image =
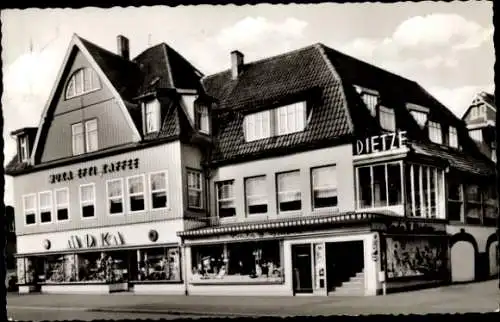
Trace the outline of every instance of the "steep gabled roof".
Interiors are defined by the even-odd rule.
[[[215,161],[233,159],[274,149],[283,149],[309,145],[314,142],[342,138],[353,134],[353,124],[346,108],[346,97],[342,89],[342,83],[332,72],[319,46],[314,45],[281,55],[243,65],[242,73],[234,81],[229,70],[203,78],[203,87],[209,95],[217,99],[218,103],[215,135],[215,149],[213,154]],[[250,142],[245,141],[242,127],[244,115],[250,111],[256,111],[278,104],[285,104],[294,100],[307,100],[311,110],[309,120],[304,131],[287,135]]]
[[[418,84],[409,80],[344,54],[320,44],[316,44],[284,54],[243,65],[241,73],[236,80],[232,79],[229,70],[202,79],[206,92],[218,100],[218,109],[216,115],[218,127],[215,132],[215,161],[227,161],[273,150],[283,150],[312,144],[326,140],[340,140],[353,136],[365,136],[380,130],[377,121],[371,115],[354,88],[358,85],[378,92],[384,105],[395,109],[398,122],[411,138],[428,140],[427,136],[408,112],[407,102],[427,107],[431,118],[439,120],[442,124],[457,127],[460,138],[465,138],[464,148],[476,149],[475,144],[467,141],[466,130],[462,121]],[[246,113],[275,106],[282,102],[297,100],[302,95],[308,98],[312,112],[305,131],[251,142],[245,142],[243,130],[243,120]]]
[[[151,87],[158,88],[197,89],[200,87],[200,79],[204,75],[176,51],[166,44],[161,43],[146,50],[133,59],[135,63],[140,69],[144,76],[141,83],[140,92],[147,92]]]
[[[468,115],[473,107],[481,106],[482,105],[487,107],[486,114],[486,121],[491,121],[496,123],[496,110],[495,97],[491,94],[483,91],[476,94],[473,99],[470,105],[464,113],[461,120],[466,120]],[[473,122],[475,121],[470,120]]]

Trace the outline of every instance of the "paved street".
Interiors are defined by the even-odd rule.
[[[275,316],[355,314],[405,314],[491,312],[498,308],[500,299],[497,280],[485,282],[459,285],[374,297],[265,297],[183,296],[134,295],[129,293],[123,293],[108,295],[25,295],[9,294],[7,298],[9,317],[20,320],[56,320],[73,319],[86,320],[99,319],[146,318],[156,319],[161,318],[170,319],[183,317],[194,318],[206,316]]]

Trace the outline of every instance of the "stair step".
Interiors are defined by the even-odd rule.
[[[364,296],[364,290],[360,289],[346,289],[340,288],[336,290],[328,293],[329,296]]]
[[[352,278],[342,283],[342,286],[347,284],[348,285],[353,284],[358,285],[356,284],[364,285],[364,278]]]

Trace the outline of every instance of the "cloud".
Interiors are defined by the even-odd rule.
[[[456,114],[460,119],[472,102],[473,99],[476,94],[481,91],[486,91],[490,93],[494,93],[494,84],[486,84],[484,85],[469,85],[453,88],[440,87],[438,86],[428,88],[429,93],[434,96],[442,103]]]
[[[308,40],[303,37],[309,23],[293,18],[287,18],[281,21],[274,21],[261,17],[246,17],[208,37],[201,43],[193,44],[190,50],[186,52],[186,56],[192,57],[197,66],[201,66],[206,74],[217,72],[229,68],[230,64],[229,53],[234,50],[240,50],[245,56],[245,61],[251,61],[278,54],[280,54],[306,44]],[[207,49],[211,50],[200,50],[200,48]]]
[[[485,44],[492,44],[493,28],[484,27],[473,21],[467,20],[459,15],[453,14],[432,14],[424,16],[417,16],[409,18],[398,25],[392,34],[384,38],[359,38],[341,46],[340,50],[359,58],[380,65],[396,65],[400,68],[398,72],[412,74],[420,69],[433,70],[440,68],[454,68],[458,66],[461,52],[476,49]]]

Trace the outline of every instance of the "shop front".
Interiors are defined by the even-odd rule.
[[[279,296],[302,295],[375,295],[377,291],[378,245],[374,252],[373,243],[378,240],[378,234],[371,231],[370,222],[373,218],[384,215],[360,213],[343,213],[309,217],[305,216],[293,218],[269,220],[265,222],[254,222],[226,224],[178,233],[183,239],[186,256],[186,292],[191,295],[214,295],[219,294],[232,295]]]
[[[180,222],[168,221],[100,228],[32,235],[18,236],[18,247],[17,264],[19,289],[20,293],[39,291],[43,293],[107,293],[119,291],[128,291],[152,293],[157,289],[176,294],[184,294],[182,278],[181,251],[173,231],[181,227]]]

